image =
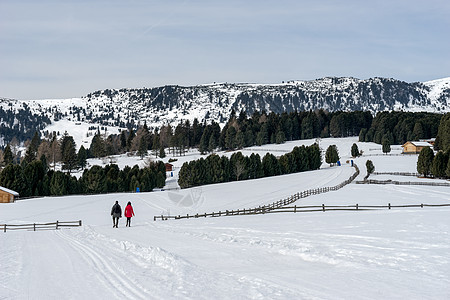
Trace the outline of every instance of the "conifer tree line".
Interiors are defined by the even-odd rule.
[[[185,188],[209,184],[252,179],[273,176],[319,169],[322,162],[320,149],[316,143],[310,146],[296,147],[290,152],[281,156],[278,158],[269,152],[261,159],[260,155],[253,153],[249,156],[245,156],[240,152],[233,153],[230,158],[213,154],[208,155],[205,159],[203,158],[184,163],[179,172],[179,178],[178,182],[181,188]]]
[[[0,173],[0,185],[18,192],[21,197],[79,194],[91,194],[121,192],[129,192],[136,191],[137,186],[143,192],[152,191],[155,187],[162,188],[165,184],[165,165],[161,162],[154,163],[144,168],[140,168],[136,165],[132,168],[128,166],[121,170],[114,164],[107,165],[103,167],[96,165],[89,169],[85,169],[81,177],[78,179],[66,172],[48,169],[45,162],[41,160],[34,160],[30,163],[10,164],[3,169]]]
[[[370,127],[362,128],[359,134],[359,142],[374,142],[382,145],[384,140],[386,144],[393,145],[401,145],[409,141],[416,141],[423,139],[436,138],[438,134],[438,130],[441,120],[446,115],[431,113],[425,113],[421,112],[417,113],[396,111],[392,112],[379,112],[372,121]]]
[[[417,162],[417,172],[422,175],[426,177],[443,178],[450,178],[450,147],[445,151],[440,150],[435,154],[433,150],[429,147],[424,147],[419,154]]]
[[[66,133],[59,139],[54,134],[47,139],[40,140],[37,131],[28,145],[25,155],[21,158],[20,153],[15,153],[9,143],[1,154],[4,167],[0,173],[0,185],[18,192],[22,197],[76,194],[123,192],[135,191],[138,186],[141,191],[150,191],[157,187],[162,188],[165,184],[165,167],[163,161],[148,163],[146,167],[140,169],[137,165],[132,168],[127,166],[122,171],[114,164],[103,166],[94,166],[89,169],[85,168],[90,149],[85,149],[82,145],[77,153],[74,139]],[[72,170],[84,169],[83,174],[79,179],[70,175]],[[55,163],[61,163],[62,171],[54,171]]]

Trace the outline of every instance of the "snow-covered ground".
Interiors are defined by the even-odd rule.
[[[0,234],[0,299],[212,299],[450,299],[450,208],[416,208],[366,211],[337,211],[306,213],[288,213],[163,221],[153,221],[153,215],[198,213],[257,206],[275,201],[306,189],[336,185],[349,177],[354,172],[348,163],[351,146],[358,138],[320,140],[320,147],[325,150],[329,144],[337,144],[343,163],[342,167],[330,167],[324,164],[320,170],[269,178],[204,186],[185,190],[168,190],[146,193],[112,194],[88,196],[48,197],[0,205],[0,224],[83,220],[83,226],[78,228],[41,231],[9,231]],[[434,204],[450,203],[450,187],[351,184],[338,191],[312,196],[301,200],[297,205],[409,204],[421,203]],[[415,172],[417,156],[383,156],[379,144],[357,143],[364,155],[354,161],[361,167],[360,180],[365,174],[365,161],[370,158],[379,172],[397,171]],[[132,227],[126,228],[122,218],[118,229],[113,229],[109,211],[117,199],[123,208],[128,201],[132,202],[136,215],[132,220]],[[262,146],[259,151],[262,156],[269,151],[278,156],[300,144],[310,145],[313,140]],[[168,182],[175,182],[178,168],[187,160],[199,158],[199,153],[191,152],[174,163],[176,168]],[[131,158],[117,157],[118,165],[124,164],[121,160]],[[402,151],[397,147],[393,154]]]

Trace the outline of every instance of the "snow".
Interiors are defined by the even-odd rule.
[[[319,140],[322,150],[330,144],[337,144],[343,163],[342,167],[330,167],[324,164],[320,170],[261,179],[203,186],[191,189],[136,193],[36,198],[0,205],[0,224],[83,220],[83,226],[69,229],[38,231],[9,231],[0,234],[2,249],[0,256],[0,299],[231,299],[450,299],[450,207],[409,208],[362,211],[334,211],[307,213],[288,213],[163,221],[153,221],[153,215],[199,213],[259,206],[307,189],[334,185],[347,179],[354,172],[348,163],[351,145],[356,142],[365,155],[354,160],[361,168],[361,177],[365,175],[365,161],[371,158],[378,172],[399,171],[414,172],[418,155],[401,156],[401,146],[394,146],[392,155],[381,155],[381,146],[371,143],[360,143],[354,138]],[[303,198],[297,205],[412,204],[437,204],[450,203],[450,187],[349,184],[341,190]],[[118,229],[113,229],[109,212],[116,199],[123,206],[131,200],[136,214],[129,229],[124,226],[125,220],[121,219]],[[314,139],[259,147],[260,153],[271,151],[278,156],[299,144],[311,145]],[[179,168],[184,161],[197,158],[199,154],[193,151],[172,164]],[[127,157],[116,157],[120,166]]]
[[[440,97],[444,90],[446,90],[450,89],[450,76],[446,78],[438,79],[430,81],[424,82],[424,85],[429,87],[430,91],[428,95],[429,99],[433,100],[437,100]]]

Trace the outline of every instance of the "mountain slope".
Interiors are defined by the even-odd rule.
[[[6,99],[1,99],[0,107],[12,111],[26,108],[35,114],[49,118],[54,121],[63,119],[119,127],[135,126],[146,122],[149,126],[174,125],[183,120],[193,121],[195,117],[200,121],[223,123],[227,121],[232,109],[238,111],[245,110],[249,115],[258,110],[279,113],[283,112],[322,109],[330,111],[345,110],[343,111],[362,110],[373,112],[396,110],[438,112],[450,112],[450,77],[422,83],[409,83],[389,78],[374,78],[363,80],[350,77],[327,77],[309,81],[291,81],[280,84],[233,84],[225,83],[185,87],[179,86],[167,86],[151,88],[129,89],[110,89],[93,92],[82,98],[55,100],[39,100],[25,101]]]

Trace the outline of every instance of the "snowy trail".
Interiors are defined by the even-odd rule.
[[[347,179],[354,171],[347,163],[340,167],[324,167],[320,170],[261,179],[204,186],[187,190],[139,193],[37,198],[0,206],[0,222],[15,223],[46,222],[58,220],[83,220],[83,227],[67,229],[40,231],[13,231],[0,234],[0,299],[225,299],[450,299],[450,208],[413,208],[354,212],[336,211],[309,213],[291,213],[164,221],[153,222],[153,216],[169,211],[173,214],[198,213],[255,206],[270,203],[306,189],[337,185]],[[449,187],[411,186],[388,186],[350,184],[339,190],[301,199],[302,205],[355,205],[418,204],[423,203],[436,204],[449,203],[450,191]],[[398,168],[408,172],[414,171],[416,157],[394,157],[372,156],[378,171],[392,171]],[[132,202],[136,215],[132,220],[132,228],[124,227],[125,219],[120,220],[118,229],[113,228],[109,209],[116,200],[122,205]],[[347,150],[355,139],[346,139],[342,153]],[[358,158],[357,163],[364,174],[364,158]],[[367,154],[371,145],[364,145]],[[336,142],[324,140],[322,144]]]

